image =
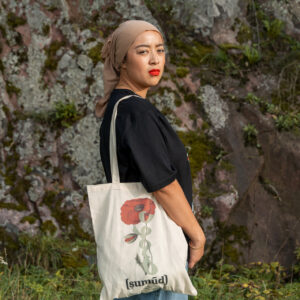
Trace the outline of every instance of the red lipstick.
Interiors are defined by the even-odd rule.
[[[153,69],[148,72],[153,76],[158,76],[160,72],[160,70],[158,69]]]

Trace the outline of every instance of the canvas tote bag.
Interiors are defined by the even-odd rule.
[[[162,207],[157,201],[152,193],[148,193],[141,182],[120,183],[117,158],[115,125],[118,104],[131,95],[122,98],[115,104],[112,116],[110,130],[110,162],[112,174],[112,183],[87,185],[87,189],[93,227],[97,249],[97,263],[99,275],[103,286],[100,296],[100,300],[111,300],[115,298],[127,297],[160,289],[191,295],[197,295],[197,291],[192,284],[185,267],[186,266],[188,246],[182,230],[176,223],[169,218]]]

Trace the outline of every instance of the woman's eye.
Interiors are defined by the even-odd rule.
[[[148,50],[141,50],[143,51],[139,51],[138,54],[143,54],[148,52]],[[162,53],[166,51],[163,49],[160,49],[156,50],[160,53]]]

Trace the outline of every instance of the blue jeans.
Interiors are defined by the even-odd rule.
[[[145,293],[129,297],[123,298],[118,298],[118,300],[188,300],[188,295],[180,294],[168,291],[162,290],[161,289],[159,290],[148,293]]]
[[[137,295],[124,298],[119,298],[113,300],[188,300],[188,295],[171,292],[160,289],[149,293],[145,293]],[[186,265],[186,269],[188,269],[188,262]]]

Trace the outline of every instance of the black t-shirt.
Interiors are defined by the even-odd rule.
[[[149,193],[160,189],[177,179],[182,188],[189,203],[192,207],[192,182],[190,168],[185,147],[172,127],[163,114],[153,105],[147,100],[138,96],[132,91],[128,89],[114,89],[111,93],[100,129],[100,149],[101,159],[106,176],[107,182],[112,182],[109,155],[109,139],[110,125],[113,109],[116,102],[121,98],[127,95],[133,96],[119,102],[116,123],[116,132],[117,154],[120,177],[120,182],[141,182]]]

